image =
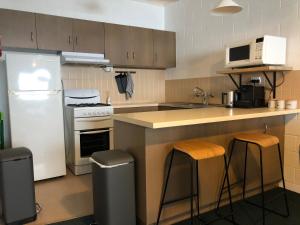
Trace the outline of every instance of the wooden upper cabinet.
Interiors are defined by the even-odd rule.
[[[104,28],[104,24],[100,22],[73,19],[73,35],[74,51],[79,52],[100,53],[104,53],[105,48],[104,47],[104,39],[105,35]]]
[[[154,67],[159,68],[167,68],[176,67],[176,33],[172,32],[155,30],[153,31],[154,41]]]
[[[124,66],[132,64],[130,49],[131,49],[130,32],[130,27],[121,25],[109,24],[105,24],[105,57],[110,60],[113,65],[120,66]]]
[[[110,59],[113,65],[121,67],[148,68],[159,68],[161,69],[175,67],[176,65],[176,37],[174,32],[160,31],[149,29],[111,24],[105,24],[105,52],[106,58]]]
[[[16,11],[3,9],[0,9],[0,34],[2,37],[2,46],[6,47],[27,48],[31,48],[36,49],[37,47],[36,37],[35,22],[35,14],[27,12]]]
[[[38,49],[49,50],[73,51],[72,30],[72,19],[68,18],[53,16],[48,15],[36,14],[36,19],[37,39],[37,43]]]
[[[93,53],[105,53],[105,57],[111,60],[112,64],[118,67],[149,68],[157,68],[161,69],[175,67],[176,65],[176,36],[174,32],[161,31],[143,28],[112,24],[61,17],[10,10],[0,9],[0,34],[2,37],[2,47],[35,49],[59,51],[69,51]]]
[[[150,29],[139,28],[120,25],[110,24],[105,24],[105,50],[106,58],[110,59],[112,64],[116,66],[132,67],[141,68],[148,68],[153,66],[153,31]]]
[[[131,65],[139,67],[152,67],[153,65],[153,30],[149,29],[133,27],[130,28],[131,44],[131,56],[132,54],[131,61]]]

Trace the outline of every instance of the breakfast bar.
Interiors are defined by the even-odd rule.
[[[114,115],[114,125],[115,129],[114,136],[115,149],[120,149],[131,153],[136,161],[136,179],[137,215],[139,223],[149,225],[156,222],[167,164],[173,144],[178,141],[187,139],[198,138],[223,146],[227,152],[234,134],[245,132],[250,133],[258,132],[271,134],[278,137],[283,150],[286,126],[293,126],[289,124],[298,117],[300,109],[290,110],[278,110],[265,108],[247,109],[216,107],[207,107],[209,108],[161,111],[119,114]],[[215,208],[224,174],[224,164],[222,158],[213,158],[199,164],[200,189],[200,210],[204,212]],[[190,168],[187,160],[174,156],[175,165],[170,178],[167,199],[171,200],[180,196],[187,196],[189,192]],[[229,170],[230,182],[232,186],[233,200],[239,200],[242,188],[243,167],[241,165],[245,151],[243,142],[236,145],[238,149],[233,155]],[[265,189],[270,189],[278,185],[280,178],[280,171],[278,167],[278,155],[274,148],[264,152],[264,167]],[[259,166],[258,153],[255,146],[249,145],[248,160],[249,165],[247,187],[247,194],[252,195],[259,192]],[[171,204],[165,207],[161,216],[162,224],[171,224],[189,217],[189,200]],[[226,199],[222,204],[226,204]]]

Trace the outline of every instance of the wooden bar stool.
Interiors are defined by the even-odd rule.
[[[172,203],[190,198],[190,208],[191,224],[193,224],[193,201],[194,197],[197,197],[197,206],[198,220],[200,215],[199,204],[199,188],[198,165],[198,161],[211,158],[219,157],[223,156],[224,160],[226,177],[228,187],[231,210],[233,211],[232,208],[231,193],[229,183],[227,160],[225,154],[225,149],[221,146],[208,142],[198,139],[190,139],[192,140],[181,141],[174,144],[173,149],[171,153],[170,163],[167,172],[167,174],[163,189],[158,215],[156,224],[158,225],[160,221],[161,214],[163,206]],[[172,166],[175,151],[182,153],[188,156],[190,160],[191,176],[191,186],[190,195],[186,197],[166,202],[165,201],[165,197]],[[194,163],[196,163],[196,178],[197,182],[196,186],[197,186],[196,194],[194,194],[194,168]]]
[[[289,210],[286,191],[283,171],[283,167],[279,139],[275,136],[270,135],[262,133],[243,133],[235,135],[232,143],[231,150],[228,162],[228,167],[229,167],[231,160],[233,152],[235,149],[235,142],[242,142],[246,143],[246,147],[244,167],[243,191],[242,197],[244,201],[250,204],[262,209],[263,221],[263,225],[265,225],[265,219],[266,211],[279,215],[283,217],[289,217]],[[263,162],[262,153],[264,149],[271,147],[277,145],[278,152],[280,165],[281,174],[281,178],[283,183],[283,192],[285,201],[286,213],[287,214],[283,214],[267,208],[265,207],[264,190]],[[261,205],[251,202],[245,198],[246,184],[247,168],[248,144],[252,144],[257,146],[259,150],[260,156],[260,175],[262,203]],[[224,178],[221,191],[221,194],[218,202],[217,209],[218,211],[219,207],[224,187],[226,178]]]

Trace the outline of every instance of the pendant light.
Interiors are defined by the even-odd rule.
[[[240,12],[242,9],[242,7],[232,0],[222,0],[220,4],[215,8],[211,11],[214,15],[225,15],[234,14]]]

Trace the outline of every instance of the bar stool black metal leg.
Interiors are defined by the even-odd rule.
[[[284,175],[283,166],[281,154],[280,144],[277,145],[278,149],[279,159],[280,163],[281,175],[283,184],[284,194],[286,209],[287,214],[286,217],[290,216],[289,215],[289,208],[288,203],[286,190],[285,183]]]
[[[229,168],[227,162],[226,155],[224,155],[225,172],[225,176],[227,177],[226,181],[227,180],[228,191],[229,197],[230,206],[232,215],[232,220],[234,221],[233,211],[232,198],[230,184],[230,182],[228,168]]]
[[[194,197],[193,199],[194,194],[193,185],[194,187],[193,179],[194,181],[193,170],[194,165],[194,161],[191,157],[190,161],[191,160],[191,185],[190,200],[191,207],[190,210],[191,215],[189,216],[191,216],[190,221],[191,219],[191,225],[193,225],[193,205]]]
[[[260,162],[261,178],[261,193],[262,203],[262,207],[263,225],[265,225],[265,206],[264,191],[264,184],[263,169],[263,165],[262,150],[260,146],[259,145],[260,157]]]
[[[220,207],[221,200],[223,195],[223,191],[225,184],[225,182],[227,178],[226,173],[222,182],[221,188],[218,201],[216,209],[217,213]],[[229,171],[229,168],[230,164],[234,149],[236,141],[236,139],[234,139],[232,143],[232,146],[231,146],[229,158],[227,166],[227,167]]]
[[[168,168],[166,180],[164,186],[163,192],[160,204],[159,209],[156,225],[158,225],[160,220],[162,209],[164,202],[165,197],[168,184],[170,174],[173,161],[175,150],[173,149],[171,154],[170,163]]]
[[[243,201],[245,198],[246,182],[247,172],[247,164],[248,148],[248,143],[246,143],[246,149],[245,156],[244,169],[244,173],[243,188]]]
[[[197,213],[199,218],[200,214],[200,207],[199,198],[200,200],[199,191],[199,172],[198,167],[199,169],[198,165],[198,161],[196,161],[196,174],[197,190],[197,202],[196,200],[197,204]]]

